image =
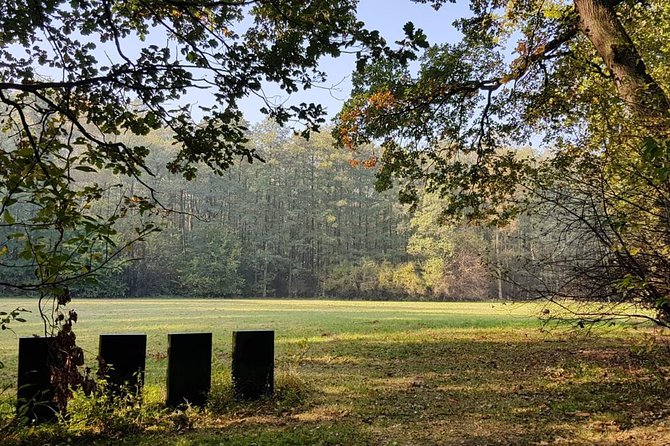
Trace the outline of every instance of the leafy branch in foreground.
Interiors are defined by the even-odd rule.
[[[8,312],[4,311],[0,311],[0,330],[12,330],[9,323],[16,322],[23,322],[27,321],[24,318],[20,317],[22,313],[27,313],[31,311],[21,307],[17,307],[17,308],[13,310]],[[0,360],[0,369],[5,367],[4,363]]]
[[[413,53],[404,59],[387,50],[361,64],[354,78],[354,93],[338,116],[336,135],[341,145],[355,152],[360,145],[375,141],[384,147],[376,188],[383,191],[398,186],[401,202],[419,204],[421,188],[442,197],[445,219],[464,216],[472,220],[506,225],[523,213],[537,211],[539,205],[561,210],[558,215],[567,216],[563,228],[574,239],[598,248],[584,259],[565,259],[568,270],[584,279],[591,277],[586,289],[577,292],[579,281],[566,281],[563,294],[572,297],[607,297],[640,304],[657,311],[656,322],[664,325],[670,316],[668,276],[665,267],[670,257],[667,248],[670,220],[667,213],[665,164],[664,146],[670,135],[668,48],[659,44],[659,36],[669,36],[670,7],[663,1],[576,0],[571,3],[544,1],[513,2],[503,6],[497,1],[474,0],[469,3],[473,15],[453,22],[463,36],[458,43],[429,45],[424,34],[409,23],[399,47]],[[536,144],[543,140],[543,157],[524,157],[517,148]],[[416,71],[407,63],[412,57],[420,62]],[[444,1],[419,1],[441,8]],[[553,298],[557,286],[548,287]]]
[[[191,180],[202,166],[220,174],[236,162],[261,160],[247,142],[239,100],[254,95],[263,101],[262,111],[281,124],[300,123],[305,135],[323,122],[324,109],[316,104],[287,105],[274,103],[263,94],[263,83],[275,83],[286,95],[322,82],[325,76],[316,66],[321,56],[338,56],[343,49],[364,43],[374,47],[380,40],[376,34],[365,31],[354,15],[355,2],[338,0],[287,1],[267,0],[237,2],[132,0],[128,1],[100,0],[85,1],[50,0],[39,2],[3,2],[0,6],[0,130],[0,233],[0,263],[4,270],[15,272],[0,278],[0,284],[8,290],[37,293],[46,336],[68,334],[76,317],[62,309],[70,302],[69,285],[95,276],[129,245],[156,230],[153,218],[163,210],[156,191],[145,179],[153,173],[147,164],[148,146],[130,143],[132,136],[166,128],[171,136],[175,152],[166,165],[171,172]],[[122,219],[137,227],[134,236],[122,239],[116,228]],[[118,188],[109,174],[132,177],[137,188]],[[102,209],[98,202],[113,191],[118,194],[117,206]],[[69,341],[61,345],[62,351],[77,355]],[[205,98],[206,103],[195,106],[196,97]],[[62,385],[76,384],[79,377]]]

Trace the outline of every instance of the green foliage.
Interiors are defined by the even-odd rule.
[[[167,145],[165,132],[153,132],[134,140],[152,149],[148,162],[155,174],[149,185],[161,190],[161,202],[169,211],[143,217],[129,208],[116,225],[114,240],[132,239],[139,224],[150,224],[161,230],[120,251],[92,276],[70,286],[71,296],[104,297],[167,295],[220,297],[225,296],[330,296],[344,298],[389,299],[484,299],[490,296],[515,297],[537,297],[521,289],[535,283],[532,274],[546,274],[548,281],[556,277],[551,266],[537,267],[532,272],[517,258],[537,255],[544,244],[527,240],[538,236],[542,218],[524,217],[510,230],[449,224],[442,207],[443,201],[433,194],[426,194],[413,212],[396,203],[392,192],[378,193],[371,187],[378,169],[332,146],[332,138],[326,133],[313,135],[309,142],[265,121],[249,132],[250,144],[267,161],[262,165],[241,165],[221,176],[205,172],[190,182],[170,175],[162,165],[174,150]],[[118,184],[90,208],[95,213],[114,208],[125,192],[138,186],[133,178],[97,173],[84,181]],[[372,147],[358,152],[369,160],[374,158],[377,149]],[[94,259],[106,257],[101,249],[87,256]],[[496,282],[497,275],[520,285]],[[0,274],[13,275],[13,270],[0,267]]]
[[[656,30],[668,30],[659,23],[669,14],[665,3],[578,1],[568,5],[558,2],[514,2],[504,6],[485,0],[470,3],[471,17],[455,19],[454,24],[463,34],[461,42],[412,48],[421,65],[416,69],[390,49],[361,65],[354,77],[354,91],[338,117],[338,127],[335,133],[341,143],[353,149],[369,141],[381,141],[384,149],[377,188],[388,189],[395,183],[400,186],[400,199],[415,203],[421,198],[416,189],[424,188],[443,197],[445,209],[451,214],[466,215],[471,218],[507,221],[517,213],[522,194],[517,185],[534,185],[537,167],[509,149],[544,137],[544,143],[560,152],[569,151],[568,143],[582,144],[585,135],[628,134],[607,123],[630,120],[630,112],[642,125],[644,136],[664,134],[668,102],[663,91],[667,83],[667,46],[658,43]],[[598,19],[617,22],[617,32],[596,38],[586,30],[596,28]],[[607,56],[610,43],[630,53],[628,59]],[[593,17],[585,3],[598,5],[604,9],[600,16]],[[611,72],[620,80],[614,85]],[[649,27],[647,23],[658,23],[659,27]],[[437,9],[443,2],[432,2]]]
[[[0,329],[5,331],[12,328],[8,325],[12,322],[26,322],[26,318],[20,317],[21,313],[30,313],[30,311],[22,307],[18,307],[10,312],[0,311]]]
[[[329,134],[315,134],[308,142],[268,122],[264,122],[249,132],[250,144],[267,161],[262,165],[241,165],[221,176],[203,172],[200,177],[189,182],[173,176],[159,167],[171,150],[162,134],[153,132],[140,139],[141,143],[153,147],[149,163],[156,173],[151,185],[161,189],[162,203],[171,211],[146,219],[162,230],[123,251],[101,272],[98,285],[90,284],[73,288],[73,294],[77,296],[158,295],[207,296],[215,297],[240,295],[311,296],[324,294],[323,283],[335,266],[355,264],[362,255],[377,261],[399,262],[404,254],[408,233],[406,223],[410,217],[395,201],[391,194],[375,194],[372,188],[375,168],[353,163],[348,153],[334,148]],[[135,215],[128,215],[118,225],[118,237],[123,238],[133,234],[136,222],[142,221]],[[113,193],[96,203],[98,209],[110,208],[118,197]],[[133,189],[134,181],[111,176],[107,181],[120,183],[122,189]]]
[[[90,430],[103,432],[112,437],[140,432],[149,422],[153,424],[156,413],[154,408],[143,406],[141,396],[135,395],[130,392],[123,398],[111,394],[105,390],[104,382],[101,382],[100,386],[94,395],[86,395],[82,392],[75,393],[68,405],[68,427],[76,436],[77,432]]]
[[[354,15],[354,2],[327,0],[270,3],[255,2],[248,8],[241,4],[197,2],[187,3],[143,2],[110,3],[106,1],[76,2],[53,0],[36,6],[11,2],[0,7],[0,60],[5,69],[0,87],[0,156],[1,230],[4,242],[0,245],[1,287],[24,291],[42,291],[57,296],[68,295],[71,283],[76,294],[95,295],[94,279],[111,294],[123,295],[128,287],[114,285],[122,267],[117,258],[127,247],[157,230],[150,218],[164,208],[150,179],[156,170],[149,166],[152,144],[143,137],[163,129],[173,148],[158,167],[192,180],[203,166],[220,175],[243,158],[250,163],[261,158],[247,137],[238,102],[249,94],[262,95],[261,82],[276,83],[286,94],[309,88],[325,76],[316,67],[321,56],[339,56],[341,49],[362,41],[374,46],[380,37],[365,31]],[[305,134],[323,122],[321,106],[313,104],[295,106],[273,105],[266,100],[262,110],[282,125],[297,120]],[[192,91],[208,90],[213,103],[193,109],[187,102]],[[191,270],[207,259],[194,258]],[[193,283],[192,274],[184,268],[187,283]],[[138,49],[130,49],[129,42],[143,42]],[[234,293],[236,284],[218,292]],[[130,179],[131,188],[123,188],[124,178]],[[234,31],[244,22],[245,33]],[[107,182],[110,174],[120,177]]]
[[[123,277],[127,267],[127,261],[125,261],[121,258],[116,258],[110,262],[93,276],[88,276],[72,284],[70,288],[72,295],[78,297],[94,298],[107,297],[117,297],[126,296],[128,292],[128,286]]]
[[[667,327],[668,263],[668,146],[670,113],[668,62],[670,48],[661,42],[667,39],[670,11],[666,1],[638,2],[579,0],[569,3],[540,1],[499,3],[486,0],[470,2],[471,16],[457,19],[453,24],[463,33],[460,42],[413,48],[420,65],[412,65],[389,49],[362,63],[354,76],[354,92],[339,114],[334,134],[342,146],[355,150],[366,143],[380,141],[383,149],[376,184],[380,191],[397,186],[400,200],[419,208],[427,193],[438,197],[445,223],[463,218],[516,227],[509,231],[525,239],[514,243],[515,247],[502,253],[496,241],[494,254],[488,256],[488,267],[511,284],[496,286],[501,297],[505,286],[527,295],[628,301],[658,310],[654,321]],[[410,249],[427,252],[438,248],[420,236],[422,225],[410,243]],[[543,156],[536,156],[518,148],[537,144],[541,139]],[[439,277],[437,262],[431,258],[430,277]],[[438,9],[445,2],[428,2]],[[551,243],[552,249],[539,248]]]
[[[177,266],[180,276],[181,288],[186,291],[187,295],[199,297],[215,297],[240,295],[242,281],[238,273],[240,261],[240,245],[225,229],[215,228],[210,225],[202,224],[192,232],[192,239],[184,253],[178,256],[183,260],[182,267]]]
[[[11,330],[10,323],[15,322],[26,322],[26,318],[20,317],[22,313],[30,313],[30,311],[22,307],[18,307],[10,312],[0,311],[0,328],[2,331],[7,330]],[[0,359],[0,370],[4,368],[5,364]]]
[[[104,234],[105,219],[94,215],[83,218],[81,204],[97,199],[106,189],[97,183],[85,191],[73,186],[76,174],[107,170],[135,177],[152,172],[146,165],[149,146],[117,141],[116,135],[142,135],[168,127],[176,150],[165,164],[171,171],[192,179],[199,167],[206,166],[220,174],[242,157],[250,162],[259,157],[248,146],[237,101],[251,94],[260,94],[261,82],[274,82],[288,94],[307,87],[324,76],[316,67],[320,56],[337,56],[341,49],[362,39],[374,45],[374,40],[353,16],[353,3],[327,0],[270,4],[259,2],[250,8],[232,4],[135,2],[118,5],[103,1],[73,3],[59,0],[42,3],[36,11],[29,4],[9,3],[2,6],[0,56],[6,69],[0,86],[2,130],[7,139],[0,157],[3,166],[2,185],[4,199],[0,212],[8,226],[17,222],[14,211],[21,202],[30,204],[38,214],[29,223],[34,227],[59,230],[89,225],[92,234]],[[319,105],[273,106],[268,100],[263,110],[281,124],[297,118],[310,130],[322,122],[323,109]],[[195,118],[189,105],[172,106],[198,89],[209,89],[214,103],[198,108],[203,118]],[[42,242],[35,240],[24,250],[26,258],[43,257]],[[244,35],[232,31],[247,18],[249,25]],[[139,49],[128,50],[129,41],[147,42]],[[138,198],[147,211],[152,202],[132,194],[128,199]],[[170,42],[163,45],[150,43],[168,38]]]

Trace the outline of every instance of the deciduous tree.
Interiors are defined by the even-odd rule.
[[[604,251],[625,249],[626,255],[616,255],[619,275],[599,284],[610,290],[626,288],[629,295],[636,294],[647,307],[656,308],[658,323],[668,318],[668,292],[648,293],[661,255],[660,243],[670,232],[664,183],[649,171],[663,169],[670,132],[668,46],[662,43],[669,34],[670,9],[666,1],[575,0],[571,2],[471,0],[472,15],[454,21],[463,36],[459,43],[429,45],[425,34],[408,22],[399,50],[381,52],[378,57],[363,61],[354,79],[354,93],[339,115],[336,134],[342,145],[355,150],[359,144],[380,140],[385,149],[376,187],[382,190],[398,184],[402,201],[417,203],[421,187],[444,198],[446,214],[506,223],[547,193],[570,189],[565,178],[575,178],[576,165],[584,164],[593,168],[580,174],[580,183],[591,186],[592,217],[606,223],[609,235],[620,239],[615,244],[611,239],[601,247]],[[543,139],[548,161],[540,165],[531,157],[520,157],[513,147],[525,146]],[[654,205],[644,207],[644,219],[638,213],[643,195],[649,196]],[[448,1],[420,0],[437,8],[449,8]],[[611,232],[613,214],[626,230]],[[632,245],[643,262],[628,262]],[[590,237],[598,239],[603,233],[593,225]],[[418,69],[413,71],[410,59],[419,59]],[[669,288],[654,279],[656,290]],[[640,293],[629,293],[634,283]],[[631,228],[639,228],[633,237]]]
[[[1,264],[20,273],[3,277],[3,287],[40,293],[40,309],[47,335],[64,328],[70,330],[77,314],[61,310],[70,301],[69,284],[107,267],[118,252],[156,229],[146,217],[162,206],[147,179],[153,172],[147,162],[150,146],[129,142],[128,135],[147,135],[151,130],[168,129],[176,150],[166,166],[172,172],[191,179],[203,165],[219,174],[241,159],[250,162],[260,157],[247,145],[239,100],[253,94],[266,101],[261,110],[281,124],[299,120],[307,132],[322,122],[323,108],[318,104],[275,105],[263,95],[263,83],[273,83],[289,94],[318,83],[323,77],[317,66],[322,55],[334,56],[360,40],[375,41],[375,36],[364,31],[354,15],[354,0],[224,0],[220,1],[142,0],[76,0],[8,1],[0,3],[0,126],[3,136],[0,151],[0,212],[5,239],[0,243]],[[127,189],[94,181],[81,182],[83,176],[109,171],[134,178],[134,188]],[[118,240],[117,221],[129,215],[137,215],[137,230],[128,240]],[[106,213],[94,213],[94,203],[112,191],[118,192],[119,202]],[[189,99],[194,90],[208,93],[212,103],[197,105]]]

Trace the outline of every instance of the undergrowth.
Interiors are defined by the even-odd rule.
[[[188,405],[184,408],[175,409],[164,406],[165,390],[159,386],[153,385],[145,386],[141,393],[109,391],[104,381],[100,382],[96,393],[88,396],[81,391],[74,392],[68,406],[67,414],[54,423],[48,423],[37,426],[24,426],[14,418],[15,399],[4,393],[0,402],[3,445],[86,444],[103,438],[110,441],[144,433],[179,434],[192,430],[223,414],[244,416],[257,415],[279,415],[301,407],[313,391],[312,387],[300,376],[294,366],[287,363],[277,367],[275,374],[275,390],[273,394],[256,401],[239,400],[235,395],[230,372],[220,367],[214,369],[212,375],[212,386],[206,407],[201,408]]]

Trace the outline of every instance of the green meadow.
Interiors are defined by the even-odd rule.
[[[670,445],[670,351],[664,337],[648,326],[619,325],[580,329],[570,324],[544,324],[538,316],[553,315],[556,309],[538,304],[328,301],[312,300],[127,299],[121,300],[78,300],[72,304],[80,316],[75,329],[90,366],[94,367],[99,333],[141,332],[148,333],[147,380],[143,405],[124,423],[109,427],[80,395],[75,398],[70,421],[61,426],[9,431],[5,444],[73,444],[266,445],[495,445],[599,444]],[[206,409],[174,413],[163,408],[168,332],[211,331],[214,337],[212,401]],[[238,329],[274,329],[276,334],[276,396],[259,402],[237,402],[230,394],[230,358],[232,331]],[[24,307],[32,311],[23,322],[0,334],[0,359],[7,365],[0,373],[2,388],[0,411],[4,423],[11,415],[16,377],[17,338],[42,332],[34,301],[23,299],[0,299],[1,310]]]

